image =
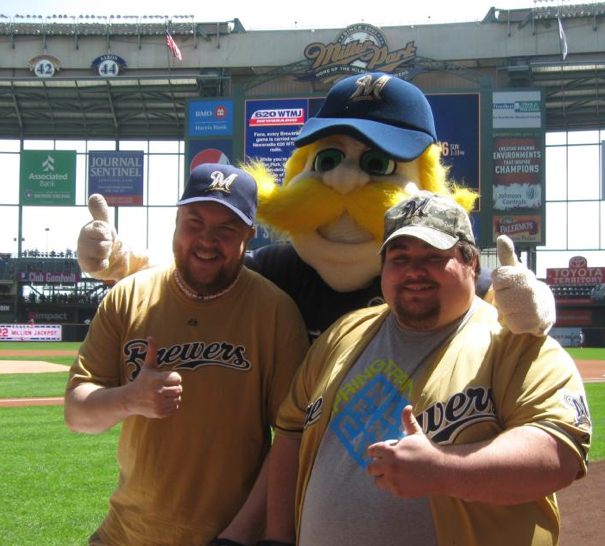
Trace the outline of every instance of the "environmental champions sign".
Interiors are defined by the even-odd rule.
[[[25,150],[21,152],[20,173],[20,205],[53,206],[75,205],[76,161],[76,151],[36,150]]]

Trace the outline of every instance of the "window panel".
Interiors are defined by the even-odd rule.
[[[20,155],[12,153],[0,153],[0,204],[10,204],[19,205],[20,165]],[[4,226],[4,219],[2,223]]]
[[[546,149],[546,200],[565,200],[567,197],[567,147],[556,146],[558,147],[551,147]]]
[[[596,200],[591,202],[572,202],[568,203],[568,249],[592,249],[599,248],[599,204]]]

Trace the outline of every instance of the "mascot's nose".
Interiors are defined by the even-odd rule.
[[[357,162],[349,159],[346,159],[333,169],[323,173],[323,181],[326,185],[331,187],[335,191],[341,194],[349,193],[367,184],[370,180],[370,175],[361,170]]]

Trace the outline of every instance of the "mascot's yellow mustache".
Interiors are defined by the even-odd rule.
[[[324,184],[321,179],[311,177],[283,186],[273,186],[269,198],[263,199],[262,191],[259,197],[259,205],[257,215],[259,221],[288,234],[314,231],[319,227],[332,221],[347,213],[360,226],[367,231],[378,241],[382,240],[384,227],[384,215],[387,210],[402,200],[407,195],[399,186],[386,182],[372,182],[350,193],[340,194]]]

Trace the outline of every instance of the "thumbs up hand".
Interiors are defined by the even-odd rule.
[[[140,253],[126,247],[119,238],[114,226],[110,223],[108,207],[104,197],[98,194],[92,194],[88,202],[88,209],[93,219],[81,228],[77,243],[78,263],[83,271],[98,279],[105,280],[119,280],[132,273],[152,266],[151,261],[146,252]]]
[[[501,265],[491,273],[492,283],[494,294],[494,304],[498,309],[505,325],[515,334],[530,333],[536,335],[545,335],[555,322],[556,314],[554,297],[549,287],[544,283],[537,280],[533,272],[519,262],[515,253],[513,240],[502,234],[497,241],[498,258]]]
[[[101,279],[107,278],[102,273],[109,268],[109,260],[114,244],[117,239],[117,232],[110,222],[108,207],[104,197],[98,194],[92,194],[88,202],[88,208],[93,220],[81,228],[77,244],[78,260],[79,264],[83,271]]]
[[[430,441],[423,432],[412,412],[412,406],[406,406],[402,413],[402,422],[406,435],[403,439],[376,443],[367,448],[367,453],[373,460],[367,467],[368,475],[373,476],[375,485],[379,489],[390,489],[395,496],[407,498],[416,498],[436,491],[439,484],[439,471],[443,465],[444,456],[440,447]]]
[[[133,415],[141,415],[145,417],[161,419],[171,416],[178,410],[181,400],[182,390],[182,379],[179,373],[172,371],[161,371],[157,362],[157,347],[153,337],[149,337],[147,354],[143,365],[138,375],[128,386],[128,394],[126,401],[129,413]]]

